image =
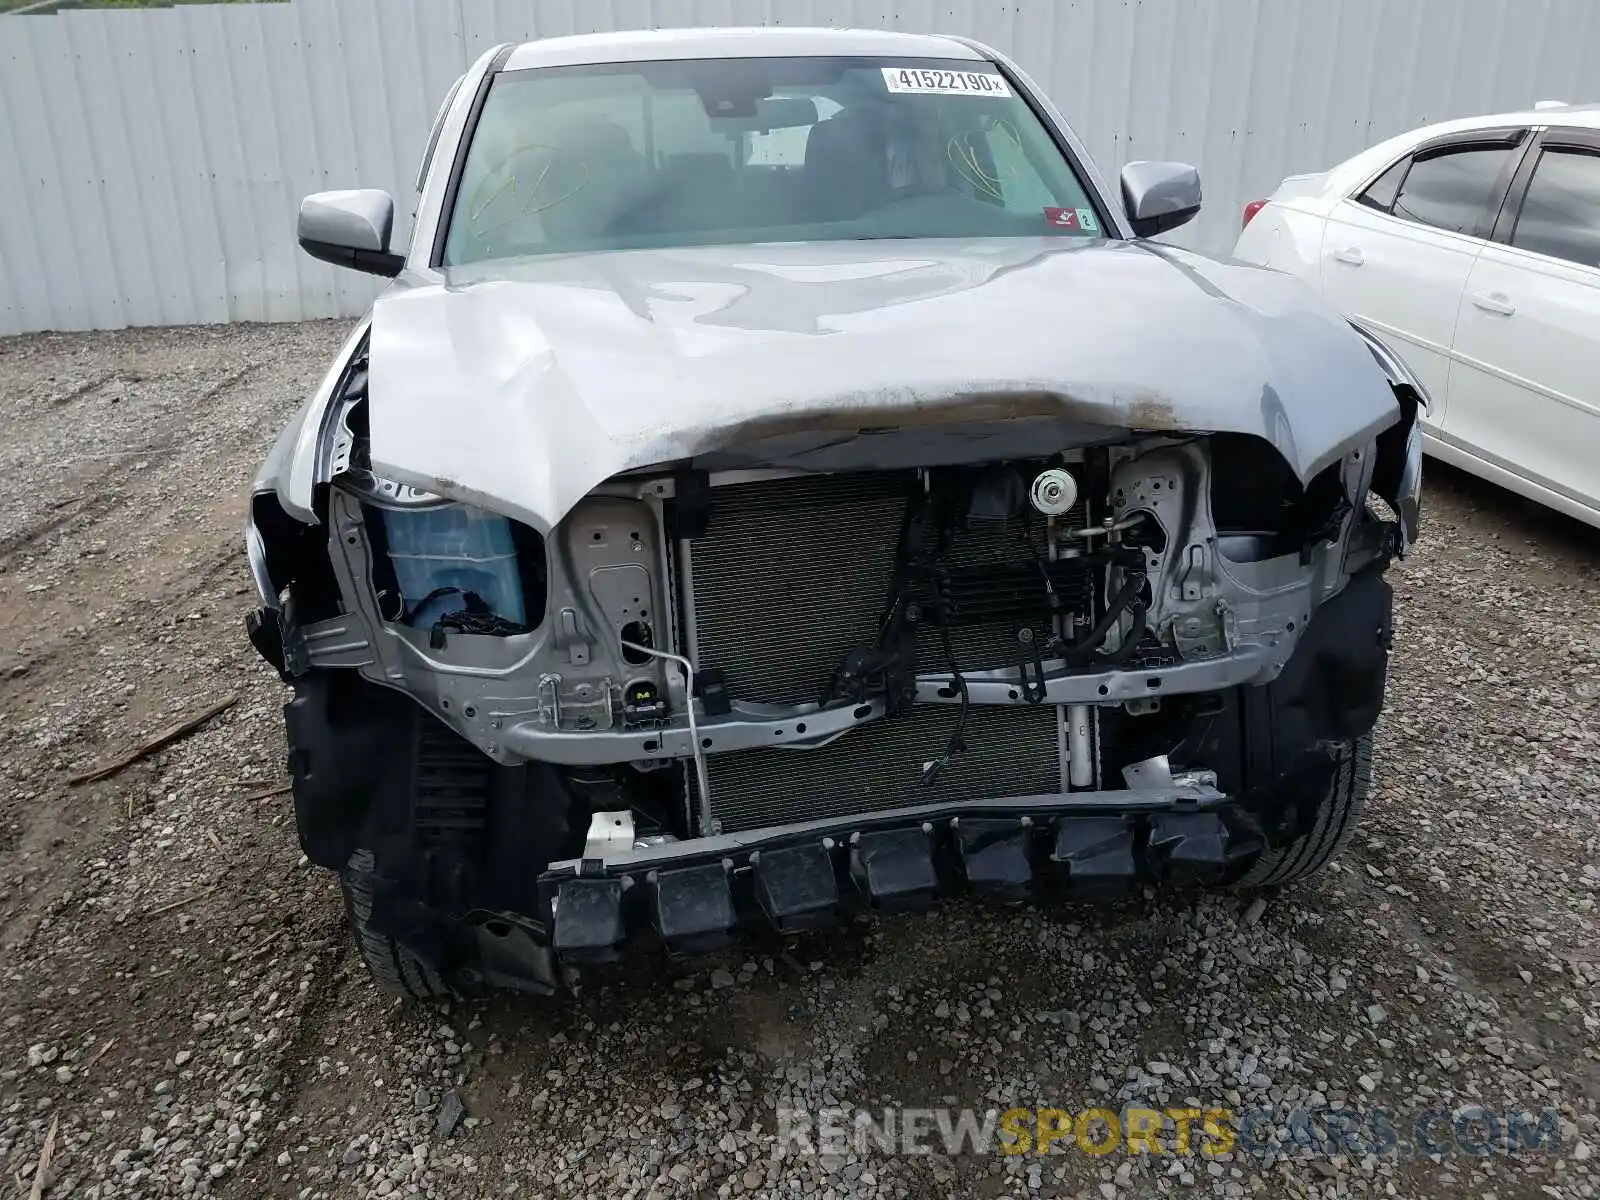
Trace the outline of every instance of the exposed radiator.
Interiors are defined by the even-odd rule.
[[[795,478],[715,488],[709,531],[692,543],[692,573],[699,667],[724,669],[732,696],[743,700],[789,704],[815,701],[844,653],[874,637],[885,605],[908,488],[908,476],[896,473]]]
[[[942,753],[959,712],[955,706],[919,705],[906,716],[872,722],[817,750],[755,750],[708,756],[707,762],[713,813],[727,831],[911,805],[1015,795],[1055,793],[1063,790],[1056,706],[1034,707],[973,707],[963,737],[967,748],[929,788],[920,785],[922,765]]]
[[[883,613],[913,474],[886,472],[767,481],[716,488],[708,532],[692,544],[692,588],[699,667],[724,670],[729,691],[735,699],[772,703],[814,702],[847,651],[873,642]],[[727,830],[954,799],[1057,792],[1063,788],[1058,712],[1054,707],[972,707],[964,738],[967,748],[931,788],[920,785],[923,764],[943,753],[959,709],[953,705],[918,705],[906,716],[873,722],[820,749],[754,750],[707,757],[712,812]],[[952,566],[1031,560],[1022,522],[983,521],[959,528],[945,561]],[[1019,654],[1014,621],[952,628],[951,639],[959,667],[968,671],[1014,665]],[[944,671],[946,658],[937,629],[925,628],[918,639],[919,670]],[[1068,588],[1073,609],[1088,611],[1088,576]],[[1043,552],[1041,520],[1033,547]]]

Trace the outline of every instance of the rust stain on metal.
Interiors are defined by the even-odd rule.
[[[1137,416],[1141,422],[1154,422],[1150,427],[1167,429],[1176,427],[1173,405],[1160,397],[1138,397],[1123,405],[1041,390],[958,394],[933,400],[915,399],[886,404],[806,407],[796,411],[770,413],[707,431],[699,450],[725,447],[782,434],[825,430],[859,432],[1034,418],[1070,419],[1086,424],[1121,427]]]
[[[1158,395],[1146,395],[1133,398],[1126,406],[1127,423],[1134,428],[1150,430],[1172,430],[1180,428],[1172,400]]]

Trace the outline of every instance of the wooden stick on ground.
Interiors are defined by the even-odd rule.
[[[288,793],[292,790],[292,784],[286,783],[250,793],[238,798],[241,802],[250,802]]]
[[[113,1037],[102,1045],[98,1051],[86,1062],[80,1073],[85,1073],[97,1063],[108,1052],[114,1047],[117,1041],[117,1037]]]
[[[212,885],[188,896],[172,901],[157,908],[148,911],[145,915],[149,917],[154,917],[169,912],[206,897],[217,891],[217,885]]]
[[[234,695],[190,716],[140,744],[116,760],[69,779],[69,785],[75,786],[108,778],[152,753],[178,740],[236,704],[239,697]]]
[[[282,935],[282,930],[270,934],[259,944],[249,952],[249,957],[254,958],[262,956],[277,942]]]
[[[59,1113],[52,1119],[36,1165],[29,1194],[29,1200],[41,1200],[45,1189],[45,1175],[52,1161],[59,1120]]]

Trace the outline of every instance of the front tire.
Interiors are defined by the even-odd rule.
[[[434,968],[390,938],[374,931],[371,926],[373,903],[371,880],[376,860],[370,850],[358,849],[352,855],[349,863],[340,873],[341,886],[354,943],[376,988],[387,997],[414,1000],[448,999],[452,994]]]
[[[1315,876],[1344,850],[1356,830],[1370,786],[1372,755],[1372,735],[1367,732],[1338,750],[1335,767],[1324,793],[1316,801],[1314,819],[1304,831],[1283,844],[1269,846],[1245,874],[1230,885],[1237,889],[1269,888],[1301,882]]]
[[[310,861],[338,873],[354,942],[378,989],[387,996],[421,1000],[479,993],[488,973],[504,986],[549,992],[553,978],[528,938],[483,938],[484,923],[541,933],[537,877],[547,863],[582,852],[587,810],[573,811],[573,795],[559,770],[546,764],[501,765],[403,694],[370,683],[352,672],[314,671],[294,681],[296,694],[285,709],[289,758],[300,844]]]

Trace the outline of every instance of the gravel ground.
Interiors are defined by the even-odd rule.
[[[1263,908],[1240,899],[1145,896],[1116,907],[999,913],[967,907],[853,926],[826,941],[774,942],[689,967],[645,960],[591,981],[565,1006],[510,998],[448,1009],[394,1007],[376,997],[349,945],[334,881],[301,860],[282,782],[281,685],[246,647],[240,621],[252,598],[238,533],[247,478],[345,332],[328,324],[20,338],[0,347],[0,1035],[0,1188],[28,1196],[50,1131],[44,1195],[105,1197],[872,1196],[1372,1195],[1496,1197],[1594,1195],[1591,1148],[1600,1150],[1595,849],[1600,846],[1600,536],[1442,468],[1432,470],[1422,550],[1396,573],[1401,602],[1397,652],[1367,826],[1335,871]],[[1124,1104],[1387,1108],[1402,1122],[1431,1108],[1560,1109],[1560,1154],[1425,1157],[1034,1155],[776,1155],[781,1106],[1120,1107]],[[194,711],[236,695],[238,703],[188,738],[104,781],[71,788],[68,779]]]

